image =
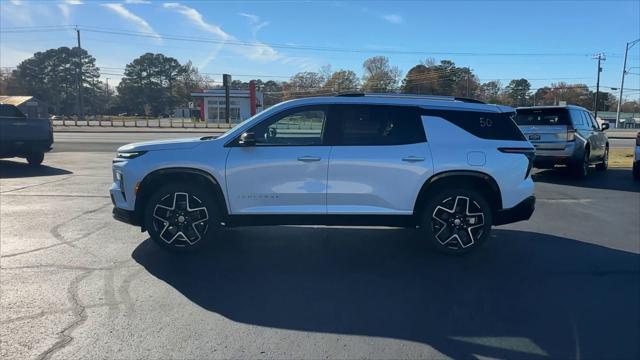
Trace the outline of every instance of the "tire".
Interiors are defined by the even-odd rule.
[[[212,192],[200,185],[189,183],[172,183],[161,187],[149,197],[144,210],[144,224],[151,238],[158,244],[164,248],[175,252],[195,250],[211,242],[214,236],[220,229],[219,212]]]
[[[572,169],[574,174],[577,178],[585,178],[588,176],[589,170],[589,157],[590,153],[588,147],[584,152],[582,161],[577,162],[574,164]]]
[[[492,210],[487,200],[480,193],[462,188],[445,188],[432,193],[435,194],[429,198],[423,210],[421,225],[428,242],[435,250],[447,254],[461,255],[472,251],[483,244],[490,235],[492,223]]]
[[[41,153],[32,153],[26,156],[26,159],[29,165],[34,166],[36,166],[41,165],[44,159],[44,153],[40,152]]]
[[[596,170],[599,171],[606,171],[608,168],[609,148],[608,145],[605,149],[604,155],[601,163],[596,164]]]

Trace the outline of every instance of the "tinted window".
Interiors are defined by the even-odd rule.
[[[256,145],[261,146],[276,145],[285,146],[308,145],[322,145],[323,141],[323,135],[326,122],[326,112],[324,108],[314,107],[305,107],[286,111],[260,123],[250,130],[256,136]]]
[[[390,106],[360,105],[334,105],[331,117],[336,120],[336,140],[338,145],[394,145],[418,143],[426,141],[426,138],[418,110],[412,107]]]
[[[444,111],[440,110],[423,110],[423,115],[434,116],[444,118],[457,126],[478,137],[486,139],[501,140],[510,140],[519,141],[526,140],[520,130],[514,122],[515,113],[491,113],[470,111],[448,110]]]
[[[571,118],[573,124],[575,128],[584,128],[585,126],[584,112],[577,110],[570,110]]]
[[[24,117],[26,117],[17,107],[12,105],[0,104],[0,117],[26,118]]]
[[[588,120],[588,126],[590,127],[597,128],[595,129],[599,128],[599,125],[597,123],[597,122],[593,116],[588,112],[584,112],[585,116]]]
[[[551,125],[570,125],[569,121],[568,110],[563,108],[548,108],[544,109],[518,109],[517,112],[516,123],[519,125],[534,125],[538,126]]]

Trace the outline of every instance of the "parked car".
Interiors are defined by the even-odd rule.
[[[44,153],[50,151],[53,143],[53,129],[49,119],[28,118],[15,105],[4,104],[0,103],[0,158],[22,157],[27,159],[29,165],[40,165],[44,158]]]
[[[551,168],[557,165],[565,165],[570,167],[578,177],[586,177],[592,164],[598,171],[605,171],[608,167],[609,145],[608,137],[605,132],[609,127],[609,123],[598,124],[590,112],[581,107],[570,105],[565,106],[523,107],[517,108],[516,122],[527,138],[535,146],[535,157],[534,166],[538,168]]]
[[[221,227],[271,224],[388,225],[420,228],[426,241],[441,251],[454,254],[469,252],[488,238],[492,226],[528,219],[534,210],[534,184],[530,175],[534,150],[513,121],[515,109],[447,97],[354,94],[350,96],[305,98],[281,103],[248,119],[221,136],[130,144],[119,148],[113,163],[113,182],[110,191],[115,219],[142,227],[156,243],[173,250],[195,248],[219,236]]]
[[[63,117],[58,115],[51,115],[50,118],[50,120],[54,121],[57,120],[63,120]]]
[[[638,132],[636,137],[636,141],[634,154],[633,171],[633,175],[636,180],[640,180],[640,132]]]

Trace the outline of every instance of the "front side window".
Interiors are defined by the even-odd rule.
[[[410,144],[424,142],[426,138],[419,113],[416,109],[411,107],[364,105],[336,105],[333,110],[332,115],[335,119],[338,127],[337,140],[337,145],[393,145]]]
[[[326,121],[326,109],[315,107],[304,108],[286,111],[284,114],[278,114],[272,119],[267,120],[257,125],[249,131],[254,133],[256,140],[256,145],[297,146],[322,145]]]

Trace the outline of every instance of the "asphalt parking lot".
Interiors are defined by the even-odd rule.
[[[108,192],[113,144],[97,145],[95,149],[61,143],[45,160],[46,167],[30,168],[23,159],[0,160],[0,232],[1,240],[0,357],[8,359],[41,358],[387,358],[640,359],[640,183],[632,181],[630,168],[592,174],[587,180],[575,180],[562,171],[536,171],[538,207],[530,221],[495,228],[491,240],[480,250],[465,257],[447,257],[429,251],[414,230],[385,228],[267,227],[229,229],[224,237],[201,253],[177,256],[160,250],[138,229],[112,220]]]

